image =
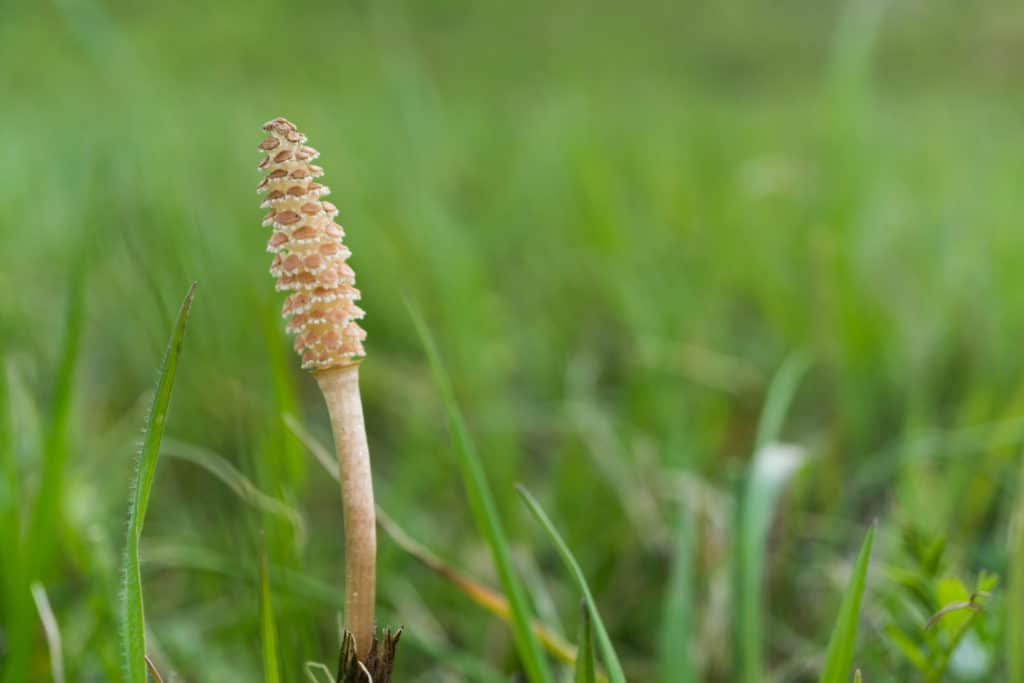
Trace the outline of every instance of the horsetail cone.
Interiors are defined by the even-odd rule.
[[[302,356],[302,368],[309,370],[320,370],[347,366],[359,361],[365,354],[362,342],[367,334],[356,322],[365,314],[355,303],[361,296],[355,286],[355,274],[347,262],[352,252],[341,242],[345,231],[334,221],[339,211],[333,204],[323,199],[331,190],[315,180],[324,174],[322,168],[312,163],[319,155],[315,149],[305,145],[306,138],[291,122],[277,117],[262,127],[271,135],[258,146],[266,154],[257,167],[267,173],[258,186],[258,192],[267,194],[260,206],[270,209],[262,224],[274,228],[266,249],[274,255],[269,272],[277,279],[276,290],[290,292],[281,312],[288,321],[287,332],[295,334],[294,349]]]
[[[358,368],[365,355],[363,344],[366,334],[356,321],[365,315],[355,303],[360,297],[353,270],[347,262],[352,252],[341,242],[345,231],[334,221],[339,210],[324,198],[330,190],[316,181],[324,170],[313,163],[319,152],[305,144],[307,139],[291,122],[277,117],[262,127],[270,135],[258,147],[265,155],[257,167],[266,174],[256,189],[265,196],[261,207],[270,209],[262,224],[273,229],[266,249],[274,255],[269,272],[277,279],[276,290],[290,293],[281,308],[289,333],[295,334],[294,348],[301,356],[303,368],[314,372],[328,408],[340,470],[345,539],[345,595],[344,626],[354,643],[354,654],[371,670],[383,670],[378,659],[386,654],[390,662],[397,636],[375,647],[375,514],[370,463],[359,389]]]

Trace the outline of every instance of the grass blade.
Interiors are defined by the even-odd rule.
[[[517,485],[517,490],[535,517],[541,524],[553,542],[568,570],[576,581],[582,594],[596,633],[598,645],[611,683],[626,683],[625,675],[599,613],[583,572],[572,553],[536,499],[521,485]]]
[[[277,642],[277,634],[273,611],[271,590],[266,555],[263,538],[261,533],[259,552],[259,607],[263,661],[264,683],[280,683],[278,647]]]
[[[427,568],[446,580],[461,591],[476,604],[506,623],[511,624],[511,612],[507,598],[501,593],[470,577],[445,562],[435,553],[413,538],[382,508],[377,505],[377,524],[396,545]],[[555,658],[567,664],[575,664],[578,650],[539,619],[533,619],[532,626],[535,635],[545,650]],[[284,420],[288,427],[318,461],[336,482],[340,479],[338,464],[321,443],[306,430],[293,416],[285,415]],[[601,672],[597,672],[597,683],[607,682],[607,677]]]
[[[1005,645],[1006,649],[1007,669],[1009,683],[1024,683],[1024,611],[1016,608],[1024,603],[1024,498],[1019,496],[1015,506],[1009,529],[1008,550],[1008,576]],[[1024,487],[1024,475],[1018,485]]]
[[[45,634],[50,656],[51,676],[54,683],[65,683],[63,652],[61,635],[58,623],[51,606],[44,586],[38,582],[33,582],[31,586],[31,593]]]
[[[78,352],[83,316],[84,269],[79,265],[72,280],[65,325],[65,338],[53,401],[53,410],[45,438],[44,458],[39,492],[34,502],[28,538],[38,547],[33,551],[29,579],[33,579],[47,568],[54,552],[57,526],[67,457],[67,433],[70,419],[75,372],[78,362]]]
[[[450,381],[430,332],[419,312],[411,302],[407,300],[406,304],[424,348],[445,406],[451,435],[455,443],[457,459],[472,512],[479,530],[487,542],[503,588],[511,609],[512,628],[516,646],[529,680],[533,683],[551,683],[552,676],[540,645],[531,628],[532,618],[523,587],[512,565],[511,555],[501,521],[481,463],[456,401]]]
[[[584,602],[581,611],[581,623],[574,678],[574,683],[596,683],[596,669],[594,657],[592,630],[588,608]]]
[[[287,521],[294,529],[296,552],[304,547],[308,534],[305,521],[301,513],[281,500],[261,490],[222,455],[208,449],[168,437],[164,439],[164,445],[161,451],[161,456],[174,458],[196,465],[231,489],[243,502],[274,517]]]
[[[144,615],[140,568],[139,545],[146,511],[153,482],[187,319],[196,286],[193,282],[180,308],[164,357],[137,464],[136,482],[134,487],[129,517],[129,524],[123,566],[123,577],[121,643],[125,669],[129,683],[146,683],[147,674]]]
[[[13,430],[10,409],[8,369],[6,358],[0,354],[0,542],[4,542],[4,547],[11,547],[18,542],[16,531],[20,525],[18,512],[20,507],[19,482],[19,475],[14,448]]]
[[[735,628],[738,645],[739,680],[745,683],[758,683],[761,679],[762,618],[763,612],[761,599],[763,566],[767,537],[776,502],[783,486],[804,461],[803,454],[798,449],[778,444],[784,422],[800,382],[809,367],[809,358],[799,351],[788,357],[774,377],[768,390],[756,437],[754,456],[739,504],[739,517],[737,533],[736,602]]]
[[[693,592],[695,568],[694,537],[694,520],[691,512],[684,504],[679,515],[674,563],[660,629],[657,672],[659,683],[691,683],[696,680],[690,649],[693,625],[692,618],[694,607]]]
[[[67,433],[70,420],[75,374],[78,362],[84,304],[85,259],[81,257],[74,263],[65,315],[65,333],[52,401],[52,410],[44,437],[42,468],[37,493],[29,508],[28,529],[18,548],[10,550],[9,570],[12,576],[7,617],[8,621],[6,650],[8,654],[4,662],[3,680],[7,683],[19,683],[28,678],[35,631],[31,626],[33,614],[31,583],[51,572],[56,552],[67,456]]]
[[[446,563],[430,550],[414,539],[393,520],[379,505],[377,511],[378,524],[396,545],[426,567],[449,582],[461,591],[477,605],[507,623],[511,622],[509,602],[504,595],[466,575]],[[537,618],[532,621],[533,632],[545,649],[558,660],[568,664],[575,664],[578,651],[561,636]],[[602,674],[598,673],[598,682],[606,680]]]
[[[789,411],[800,383],[810,366],[810,359],[804,352],[798,351],[789,355],[773,378],[768,390],[758,427],[755,444],[755,452],[772,442],[779,441],[786,415]]]
[[[867,534],[854,567],[853,574],[841,604],[838,616],[831,635],[821,676],[819,683],[844,683],[848,680],[852,665],[861,598],[864,591],[876,526],[872,525]]]

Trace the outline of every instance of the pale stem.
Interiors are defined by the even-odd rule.
[[[344,628],[354,635],[358,658],[365,662],[374,636],[375,622],[375,571],[376,537],[375,511],[370,462],[359,387],[358,363],[344,367],[327,369],[315,373],[328,408],[340,470],[345,549],[345,589]]]

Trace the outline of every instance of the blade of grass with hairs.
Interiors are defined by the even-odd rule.
[[[165,354],[145,430],[142,446],[137,459],[137,465],[129,512],[128,530],[122,565],[122,581],[120,638],[125,677],[130,683],[147,683],[147,668],[156,680],[159,676],[149,658],[147,648],[139,545],[155,474],[186,325],[196,287],[194,282],[181,305]]]
[[[282,308],[289,333],[295,334],[294,349],[301,355],[303,368],[313,373],[324,396],[330,419],[340,471],[345,543],[345,603],[341,671],[366,670],[375,682],[389,681],[391,664],[400,631],[385,634],[379,645],[375,635],[376,522],[370,462],[359,387],[359,367],[365,353],[362,343],[367,333],[356,323],[364,313],[355,303],[360,297],[352,268],[346,262],[352,253],[341,242],[345,232],[334,220],[339,210],[323,198],[330,190],[316,181],[324,171],[312,162],[320,155],[290,121],[276,117],[262,127],[270,135],[258,147],[266,154],[257,167],[266,174],[256,189],[266,195],[261,206],[270,210],[262,222],[273,229],[266,249],[274,255],[269,273],[277,279],[276,290],[290,292]]]

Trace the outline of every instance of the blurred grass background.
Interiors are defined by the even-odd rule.
[[[438,398],[401,297],[407,292],[422,306],[447,362],[541,616],[564,633],[576,633],[578,598],[512,487],[520,480],[538,495],[583,564],[631,680],[653,680],[681,505],[695,523],[691,653],[701,680],[733,680],[729,616],[733,497],[751,455],[768,383],[789,353],[801,349],[813,363],[782,432],[814,457],[783,497],[765,564],[765,669],[778,680],[808,680],[820,658],[851,559],[871,518],[881,518],[880,555],[906,525],[946,538],[949,562],[964,575],[1007,570],[1006,536],[1024,436],[1022,224],[1024,8],[1017,2],[809,1],[577,2],[130,3],[101,0],[4,0],[0,25],[1,93],[0,230],[8,257],[0,272],[0,327],[6,430],[0,532],[7,564],[50,461],[60,492],[39,573],[61,626],[68,680],[119,680],[114,624],[132,454],[174,311],[192,279],[200,283],[169,419],[165,451],[194,456],[161,460],[142,544],[150,642],[163,666],[190,680],[258,680],[260,668],[256,560],[260,528],[268,534],[285,681],[299,681],[306,659],[333,662],[340,579],[339,492],[284,423],[291,414],[329,443],[325,410],[283,335],[255,191],[260,123],[280,114],[296,122],[320,151],[364,296],[369,352],[363,382],[378,501],[403,527],[457,567],[495,584],[490,562],[469,517]],[[507,680],[516,663],[508,630],[382,537],[381,594],[386,621],[407,624],[398,680]],[[268,515],[193,463],[204,454],[233,463],[257,488],[285,502],[293,515]],[[868,627],[860,664],[878,680],[900,668]],[[48,680],[46,648],[39,634],[29,657],[31,680]],[[64,365],[69,327],[80,314],[81,336]],[[61,380],[67,380],[67,429],[61,433]]]

